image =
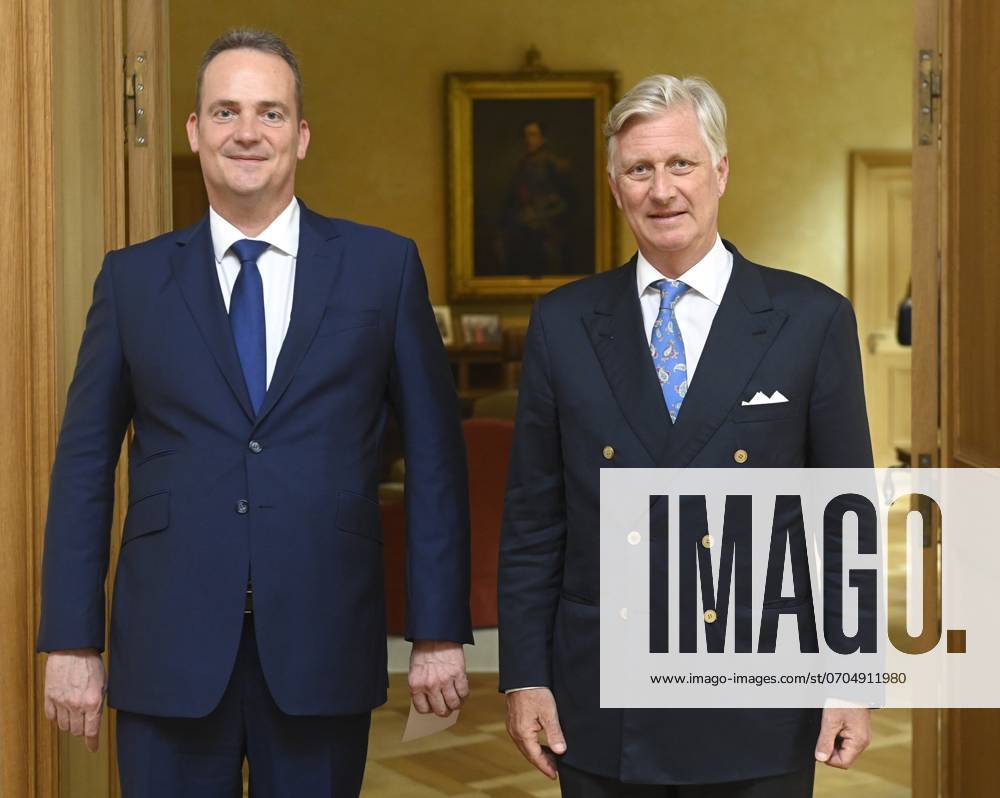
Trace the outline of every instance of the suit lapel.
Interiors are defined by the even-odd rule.
[[[254,416],[234,342],[217,274],[209,221],[207,214],[189,233],[188,237],[177,239],[178,249],[171,255],[170,262],[174,277],[204,341],[245,414],[252,420]]]
[[[593,313],[583,317],[592,345],[616,400],[626,420],[649,454],[653,464],[659,461],[671,434],[671,424],[646,341],[636,282],[636,259],[634,258],[616,274],[616,283],[600,300]]]
[[[738,400],[760,361],[772,344],[787,315],[785,311],[774,309],[764,283],[760,268],[743,258],[733,246],[725,242],[733,257],[733,272],[710,330],[706,344],[659,465],[666,467],[686,467],[710,439]]]
[[[339,234],[334,222],[310,211],[300,201],[300,225],[299,248],[296,263],[292,309],[289,327],[280,351],[272,378],[257,420],[257,425],[267,416],[284,393],[310,344],[323,317],[333,283],[339,270],[342,252],[342,242],[338,240]]]

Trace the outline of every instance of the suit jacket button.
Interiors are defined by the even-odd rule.
[[[734,453],[733,457],[736,463],[741,464],[745,463],[748,459],[748,452],[744,449],[739,449]]]
[[[243,499],[239,499],[236,504],[235,509],[238,514],[244,514],[248,513],[249,507],[247,500]]]
[[[252,440],[248,445],[250,451],[256,454],[260,453],[263,449],[262,445],[256,440]]]
[[[704,548],[708,549],[712,547],[713,543],[713,539],[711,535],[705,534],[701,540],[701,544]]]
[[[710,609],[705,611],[703,616],[705,622],[710,624],[715,622],[717,619],[717,614],[715,610]]]
[[[604,459],[608,460],[612,460],[615,454],[615,451],[613,447],[609,445],[604,447],[602,452]]]

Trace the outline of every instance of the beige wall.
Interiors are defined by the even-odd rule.
[[[517,69],[528,46],[535,43],[551,69],[611,69],[619,71],[623,89],[653,71],[704,75],[714,83],[729,105],[732,173],[721,216],[721,232],[752,259],[801,271],[844,291],[847,287],[849,150],[864,148],[908,148],[910,143],[910,59],[912,28],[910,0],[714,0],[563,0],[424,0],[415,3],[396,0],[214,0],[171,0],[172,98],[175,152],[187,151],[182,122],[193,103],[193,80],[200,53],[221,30],[238,25],[266,26],[285,36],[299,55],[304,73],[307,117],[313,129],[312,150],[299,176],[299,194],[316,210],[391,228],[418,240],[435,302],[446,302],[447,240],[443,74],[452,71]],[[633,239],[623,224],[617,249],[621,261],[633,252]]]

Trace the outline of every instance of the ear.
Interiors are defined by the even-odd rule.
[[[724,194],[728,182],[729,168],[728,154],[722,158],[716,168],[718,185],[718,192],[720,197]]]
[[[607,174],[609,186],[615,200],[617,206],[621,211],[622,207],[622,203],[617,183],[613,175],[609,171]]]
[[[298,160],[303,160],[306,156],[310,139],[310,130],[308,124],[305,120],[301,120],[299,124],[299,138],[297,150],[297,156]]]
[[[198,142],[198,116],[193,111],[189,116],[186,122],[186,130],[189,143],[192,153],[199,153]]]

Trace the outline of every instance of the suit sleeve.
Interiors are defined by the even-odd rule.
[[[873,468],[873,457],[864,392],[860,350],[855,315],[848,300],[841,298],[829,324],[819,357],[810,400],[808,427],[808,448],[806,466],[816,468]]]
[[[38,652],[81,648],[104,649],[105,625],[105,581],[109,563],[110,530],[114,505],[114,476],[122,441],[133,412],[133,397],[120,338],[112,273],[113,254],[108,255],[96,280],[92,305],[89,311],[57,447],[50,490],[43,560],[41,619],[37,642]]]
[[[810,403],[807,466],[815,468],[873,468],[874,464],[864,391],[862,365],[856,319],[849,300],[841,298],[828,327],[818,362]],[[865,499],[855,494],[846,494],[830,502],[824,513],[824,626],[841,630],[843,623],[842,602],[856,590],[844,585],[842,522],[847,513],[855,513],[859,520],[868,517],[869,506]],[[862,604],[859,608],[857,621],[850,621],[847,625],[866,628],[877,623],[877,606]],[[873,705],[879,703],[877,695],[882,690],[862,687],[861,691],[834,689],[831,697],[855,700],[869,694],[874,697]],[[829,667],[836,670],[841,655],[831,654]],[[870,529],[869,546],[878,533]],[[873,485],[870,492],[877,494]]]
[[[425,275],[413,241],[407,242],[398,301],[393,347],[393,367],[390,382],[390,397],[403,437],[405,463],[406,561],[406,639],[411,640],[442,640],[472,643],[469,602],[470,552],[468,493],[465,448],[460,423],[460,412],[452,374],[428,297]]]
[[[566,513],[562,455],[558,409],[552,384],[540,302],[534,311],[526,337],[516,421],[501,536],[498,585],[499,603],[500,689],[504,691],[522,687],[551,686],[553,631],[562,582],[566,528]]]

